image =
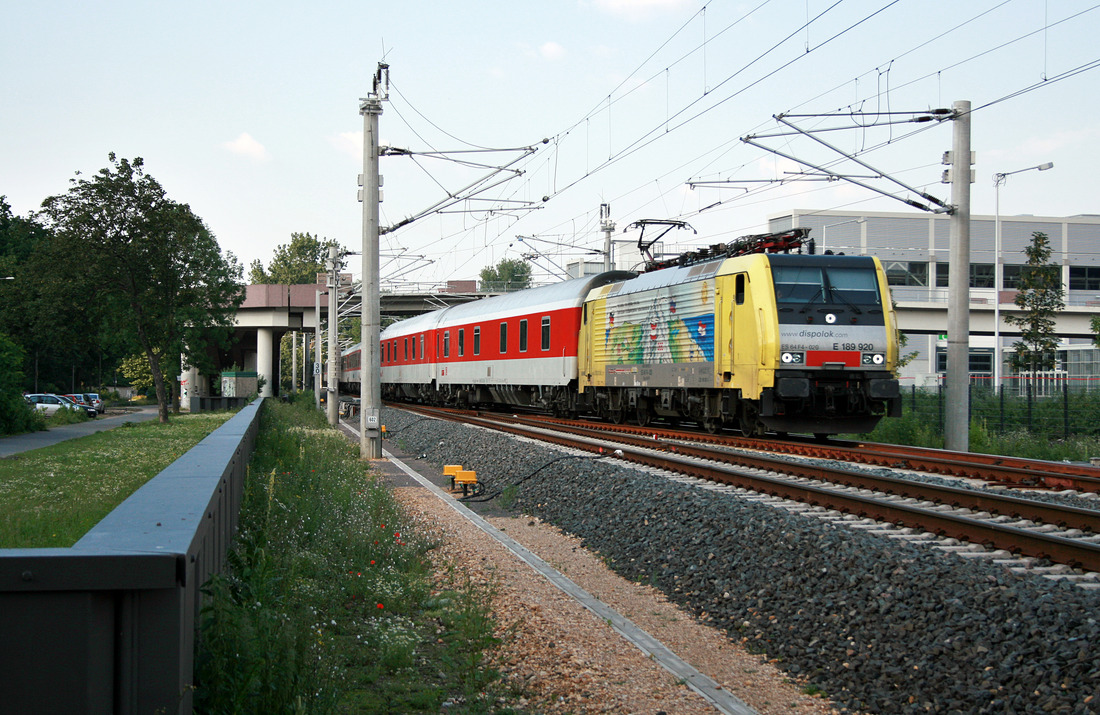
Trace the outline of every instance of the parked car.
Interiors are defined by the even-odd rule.
[[[102,414],[105,410],[105,406],[98,393],[85,393],[84,396],[87,402],[96,408],[97,412]]]
[[[67,409],[82,410],[90,417],[94,418],[97,414],[95,408],[93,407],[75,402],[67,397],[53,394],[41,394],[37,393],[24,396],[26,400],[33,405],[35,409],[44,412],[49,416],[54,414],[60,409]]]

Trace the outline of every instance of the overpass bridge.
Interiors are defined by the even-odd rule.
[[[236,316],[232,346],[227,350],[208,347],[209,356],[220,371],[235,367],[243,371],[255,372],[266,380],[261,396],[274,396],[279,392],[278,377],[279,346],[283,337],[290,332],[315,334],[319,324],[328,324],[328,288],[323,284],[282,285],[278,284],[258,284],[245,286],[245,298]],[[453,292],[440,290],[427,292],[382,292],[381,297],[381,315],[403,318],[455,304],[473,301],[489,295],[473,292]],[[191,367],[181,378],[187,396],[209,396],[213,388],[213,376],[200,375],[197,369]],[[360,294],[342,290],[338,311],[341,320],[360,315]]]
[[[328,323],[327,287],[322,284],[299,285],[246,285],[246,297],[237,314],[233,347],[226,351],[212,351],[213,362],[222,370],[235,366],[246,371],[254,371],[265,378],[263,396],[278,395],[278,345],[287,332],[315,334],[319,323]],[[894,287],[893,292],[901,331],[908,334],[939,335],[947,331],[947,289]],[[403,318],[455,304],[473,301],[494,294],[438,290],[425,292],[381,292],[381,315]],[[1067,306],[1056,318],[1056,333],[1063,338],[1092,338],[1091,317],[1100,314],[1100,300],[1083,299]],[[973,336],[994,336],[994,306],[992,291],[973,290],[971,299],[970,331]],[[1006,323],[1005,316],[1022,314],[1013,303],[1014,291],[1002,291],[1000,335],[1006,340],[1020,337],[1019,329]],[[212,387],[210,376],[202,376],[192,368],[182,376],[185,390],[191,395],[209,395]],[[338,301],[340,320],[360,316],[360,295],[349,290]]]

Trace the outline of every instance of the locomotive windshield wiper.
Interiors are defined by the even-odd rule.
[[[829,293],[841,302],[851,308],[854,313],[861,314],[862,310],[843,296],[843,292],[830,285],[829,288]]]
[[[823,295],[824,287],[820,287],[802,306],[798,312],[802,313],[806,312],[807,308],[816,301],[818,297]]]

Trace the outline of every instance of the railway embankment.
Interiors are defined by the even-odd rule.
[[[904,713],[1092,713],[1100,710],[1100,593],[1029,574],[1018,574],[987,559],[966,558],[810,518],[751,499],[672,480],[603,459],[561,459],[561,451],[481,430],[386,410],[385,424],[402,447],[438,464],[458,460],[477,473],[488,494],[498,493],[509,509],[537,517],[577,536],[620,574],[655,586],[697,619],[779,662],[780,666],[850,711]]]

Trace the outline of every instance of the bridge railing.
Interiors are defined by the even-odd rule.
[[[0,710],[16,713],[191,713],[193,656],[202,598],[199,589],[211,575],[222,570],[236,528],[245,475],[258,431],[261,400],[254,401],[129,497],[70,548],[3,549],[0,557]]]

